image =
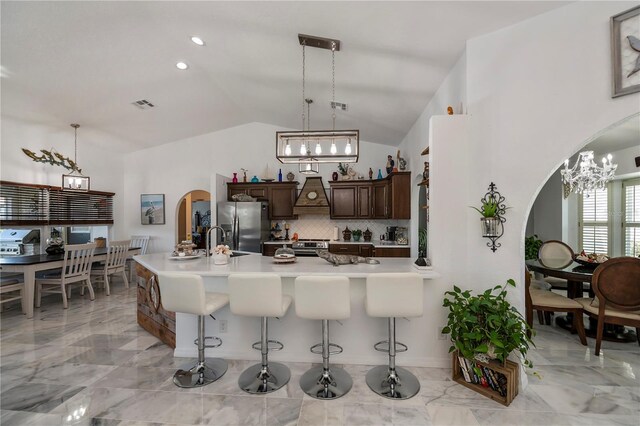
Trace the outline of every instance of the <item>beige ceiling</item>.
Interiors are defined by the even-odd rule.
[[[43,124],[65,127],[72,122],[80,122],[85,130],[93,128],[130,141],[132,151],[250,122],[264,122],[288,128],[301,128],[301,49],[297,39],[298,32],[342,40],[343,50],[336,54],[336,100],[349,104],[349,110],[338,114],[337,128],[360,128],[362,139],[397,146],[464,50],[465,40],[504,27],[563,5],[567,2],[135,2],[1,2],[1,82],[3,115]],[[315,100],[311,113],[312,129],[330,129],[330,51],[308,48],[307,96]],[[157,106],[151,110],[138,110],[130,103],[145,98]],[[206,41],[206,47],[197,47],[188,38],[196,34]],[[190,64],[190,70],[180,71],[174,67],[180,59]]]

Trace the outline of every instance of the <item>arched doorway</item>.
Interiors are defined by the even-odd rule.
[[[183,196],[179,201],[177,205],[176,224],[176,243],[184,241],[192,241],[196,244],[198,248],[204,248],[205,244],[206,233],[211,225],[211,199],[209,191],[199,190],[193,190]]]

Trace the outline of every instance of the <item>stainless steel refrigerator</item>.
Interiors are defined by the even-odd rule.
[[[226,233],[226,240],[222,240],[222,232],[217,230],[217,238],[218,244],[225,244],[230,246],[232,250],[244,251],[257,253],[261,253],[261,242],[269,239],[270,223],[268,217],[268,202],[222,202],[217,204],[217,225],[224,229]]]

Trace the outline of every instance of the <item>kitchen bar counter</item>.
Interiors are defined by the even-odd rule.
[[[303,257],[293,264],[274,264],[272,258],[254,254],[231,258],[228,265],[215,265],[210,257],[190,260],[171,260],[168,253],[137,256],[133,259],[152,273],[178,272],[203,276],[206,291],[227,292],[227,277],[233,273],[275,273],[282,277],[284,293],[294,296],[294,281],[296,276],[311,275],[341,275],[349,277],[351,284],[351,318],[339,323],[330,321],[332,341],[345,347],[344,353],[336,358],[336,362],[360,364],[385,364],[386,354],[375,351],[372,344],[387,338],[387,321],[383,318],[369,318],[364,307],[366,277],[371,274],[382,273],[417,272],[425,279],[425,301],[442,296],[433,294],[429,290],[429,281],[440,275],[434,271],[418,271],[412,265],[414,260],[405,258],[383,258],[378,265],[363,264],[334,266],[319,257]],[[246,360],[259,360],[260,352],[251,349],[251,344],[259,339],[260,319],[232,315],[228,306],[215,313],[216,321],[206,317],[206,334],[220,337],[224,342],[221,347],[207,350],[206,356]],[[286,315],[279,319],[270,319],[269,328],[270,338],[282,341],[285,346],[284,350],[270,354],[271,359],[287,362],[319,362],[318,356],[309,352],[309,347],[321,340],[321,322],[297,318],[293,304]],[[428,341],[425,337],[425,330],[436,331],[438,327],[433,312],[425,312],[422,318],[412,318],[410,322],[398,318],[397,325],[398,339],[409,346],[409,351],[399,356],[398,362],[402,365],[448,367],[449,359],[436,360],[425,358],[428,351]],[[177,313],[175,325],[175,357],[195,357],[197,352],[193,343],[196,336],[196,316]],[[219,326],[225,320],[225,327]],[[220,328],[228,331],[221,333]]]
[[[383,244],[371,242],[359,241],[358,242],[352,241],[340,241],[342,240],[335,241],[331,240],[327,242],[330,244],[353,244],[368,245],[372,245],[376,248],[409,248],[409,245],[389,244]],[[280,245],[284,244],[291,245],[294,241],[290,240],[284,241],[267,241],[262,244],[269,244]]]

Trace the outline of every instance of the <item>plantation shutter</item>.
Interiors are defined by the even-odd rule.
[[[623,234],[624,256],[640,256],[640,179],[634,179],[623,182],[623,209],[624,213],[623,224]]]
[[[581,202],[581,212],[579,225],[580,247],[587,253],[600,253],[609,254],[608,194],[609,190],[605,188],[583,193],[580,198]]]

